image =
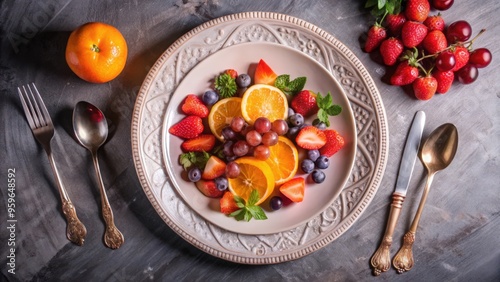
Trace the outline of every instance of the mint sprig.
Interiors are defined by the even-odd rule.
[[[206,152],[188,152],[186,153],[182,153],[179,157],[179,161],[185,170],[188,170],[190,167],[195,166],[199,168],[201,170],[203,170],[207,162],[210,157],[210,154]]]
[[[221,98],[227,98],[232,97],[236,94],[237,90],[237,85],[234,78],[232,78],[229,74],[225,73],[216,77],[215,82],[215,89],[218,91]]]
[[[304,88],[306,81],[306,77],[298,77],[291,81],[290,80],[290,75],[286,74],[283,74],[278,76],[275,81],[275,86],[286,94],[289,95],[294,95],[299,92]]]
[[[258,191],[253,189],[246,204],[244,199],[240,197],[235,195],[234,197],[236,204],[240,209],[239,209],[229,215],[239,221],[244,220],[248,222],[253,218],[257,220],[263,220],[268,219],[263,209],[259,206],[255,205],[259,201],[259,196]]]
[[[371,10],[371,14],[375,17],[377,18],[385,16],[387,14],[396,14],[400,13],[402,4],[402,0],[367,0],[365,4],[365,8],[370,8]]]
[[[319,109],[317,113],[317,116],[320,121],[325,123],[327,127],[330,126],[329,117],[330,116],[335,116],[341,113],[342,109],[341,105],[333,104],[333,99],[330,92],[329,92],[324,96],[317,92],[316,101]]]

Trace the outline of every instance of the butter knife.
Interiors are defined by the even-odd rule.
[[[392,201],[387,224],[381,244],[371,259],[371,265],[374,270],[374,275],[378,276],[389,269],[391,264],[390,249],[392,242],[393,233],[401,211],[402,205],[404,201],[418,152],[425,122],[425,113],[422,111],[418,111],[415,115],[408,135],[403,153],[396,184],[395,190],[392,195]]]

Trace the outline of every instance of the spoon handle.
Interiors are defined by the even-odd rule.
[[[387,224],[383,239],[379,247],[372,257],[371,260],[371,264],[374,269],[374,275],[378,276],[383,272],[387,271],[390,267],[391,263],[390,256],[390,246],[392,245],[393,235],[394,230],[400,214],[403,202],[404,202],[405,196],[398,193],[393,193],[391,207]]]
[[[114,218],[112,210],[110,205],[104,188],[104,184],[101,175],[98,160],[96,152],[92,152],[92,157],[94,164],[96,174],[99,185],[101,197],[102,211],[103,218],[105,222],[106,226],[104,237],[104,242],[106,246],[112,249],[116,249],[120,247],[124,243],[124,239],[123,235],[117,228],[114,223]]]
[[[56,180],[57,185],[60,195],[62,203],[62,210],[67,222],[66,235],[69,240],[79,246],[83,245],[86,235],[87,235],[87,231],[83,223],[79,219],[77,215],[75,207],[70,199],[68,194],[62,182],[50,148],[46,150],[50,165]]]
[[[404,235],[403,240],[403,244],[393,260],[393,264],[397,271],[400,274],[410,270],[414,266],[414,261],[412,249],[415,238],[416,231],[418,226],[423,209],[435,174],[435,172],[430,172],[427,179],[425,188],[420,201],[417,211],[415,215],[411,226],[408,232]]]

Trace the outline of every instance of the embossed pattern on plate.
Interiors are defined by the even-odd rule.
[[[137,97],[132,120],[132,151],[137,173],[144,191],[155,209],[170,228],[193,245],[210,254],[226,260],[248,264],[264,264],[277,263],[296,259],[322,248],[348,230],[366,209],[378,189],[388,156],[388,129],[383,105],[375,84],[362,64],[346,46],[321,29],[305,21],[282,14],[263,12],[249,12],[222,17],[203,24],[184,35],[168,48],[157,61],[148,74]],[[349,100],[355,119],[357,131],[357,146],[355,163],[348,181],[338,198],[319,215],[299,226],[287,231],[264,235],[245,235],[226,231],[204,220],[184,202],[173,187],[163,166],[161,140],[162,123],[169,100],[180,81],[194,66],[209,55],[226,47],[247,42],[268,42],[286,45],[308,55],[326,68],[340,83]]]

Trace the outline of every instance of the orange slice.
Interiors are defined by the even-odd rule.
[[[230,192],[242,198],[247,201],[251,193],[255,189],[258,193],[260,198],[256,204],[258,205],[267,199],[271,195],[274,190],[275,185],[274,176],[272,171],[268,164],[264,161],[259,160],[253,157],[242,157],[235,160],[240,169],[240,174],[235,178],[228,178]]]
[[[276,145],[269,147],[270,151],[270,156],[265,162],[270,166],[275,178],[275,184],[279,185],[293,178],[296,173],[298,169],[298,159],[299,161],[298,151],[292,141],[287,138],[283,136],[280,136]]]
[[[250,124],[252,125],[257,118],[262,117],[266,117],[272,122],[277,119],[286,119],[288,112],[288,103],[286,95],[279,89],[273,86],[262,84],[255,84],[247,89],[242,97],[241,106],[242,117]]]
[[[212,107],[208,117],[208,121],[209,127],[213,135],[217,137],[219,140],[223,140],[222,134],[222,129],[226,126],[230,124],[233,118],[238,116],[242,117],[241,110],[241,98],[237,97],[232,97],[230,98],[226,98],[219,101],[215,104]]]

